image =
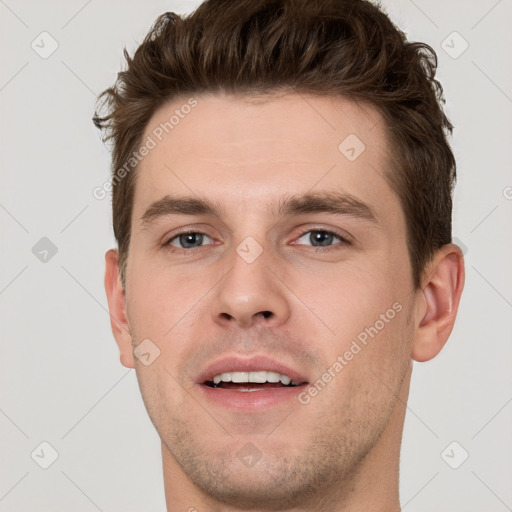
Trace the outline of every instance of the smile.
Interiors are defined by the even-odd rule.
[[[272,389],[284,387],[296,387],[302,383],[293,381],[288,375],[266,370],[260,370],[258,371],[250,371],[246,372],[240,371],[235,371],[223,372],[214,376],[213,381],[206,381],[205,385],[213,388],[228,389],[244,392],[261,391],[268,389]]]

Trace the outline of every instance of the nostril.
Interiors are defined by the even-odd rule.
[[[274,313],[271,311],[261,311],[253,315],[253,319],[257,319],[258,317],[262,317],[266,319],[270,318],[274,316]],[[235,321],[238,317],[230,314],[226,312],[222,312],[221,314],[220,312],[220,317],[222,318],[226,321]],[[239,318],[241,322],[243,317],[241,314]]]

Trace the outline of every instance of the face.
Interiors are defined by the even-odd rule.
[[[182,109],[188,98],[164,106],[154,114],[145,133],[157,142],[138,166],[126,280],[126,310],[133,346],[145,341],[142,360],[134,359],[141,390],[149,414],[162,440],[165,462],[207,496],[238,506],[249,503],[276,507],[298,502],[338,481],[351,478],[390,425],[410,367],[415,299],[405,235],[406,223],[397,196],[384,177],[390,172],[383,120],[374,109],[337,98],[289,95],[256,101],[243,97],[197,94],[194,108]],[[188,112],[166,133],[160,129],[177,110]]]

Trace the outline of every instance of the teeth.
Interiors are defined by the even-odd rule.
[[[268,382],[272,383],[276,383],[280,381],[280,374],[276,372],[266,372],[267,376],[266,377]]]
[[[274,383],[280,382],[284,385],[295,384],[297,383],[291,381],[290,377],[286,375],[270,371],[253,371],[249,372],[224,372],[213,377],[213,381],[215,385],[219,384],[221,382],[246,383],[246,382],[255,383],[263,383],[267,382]]]
[[[224,373],[217,375],[214,378],[214,384],[218,384],[222,381],[223,382],[231,382],[232,376],[231,378],[231,373],[227,372],[224,372]]]
[[[280,380],[283,385],[287,385],[290,384],[291,380],[288,376],[284,375],[280,375]]]
[[[249,382],[249,372],[232,372],[231,375],[231,382],[238,383],[242,383]]]
[[[265,371],[253,371],[249,373],[248,380],[249,382],[258,383],[265,383],[267,379],[267,375],[266,377],[267,372]]]

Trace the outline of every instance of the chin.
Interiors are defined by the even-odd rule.
[[[248,440],[241,443],[231,441],[230,448],[219,449],[212,452],[192,455],[192,453],[175,453],[176,460],[190,480],[207,496],[216,501],[241,510],[258,508],[268,510],[282,510],[302,506],[307,502],[315,503],[315,496],[323,496],[322,490],[333,484],[333,480],[340,479],[340,471],[333,467],[338,462],[333,458],[325,457],[317,458],[318,452],[307,451],[300,453],[295,449],[293,455],[281,445],[280,450],[275,441],[266,443],[259,441],[261,452]],[[237,447],[232,451],[233,446]]]

